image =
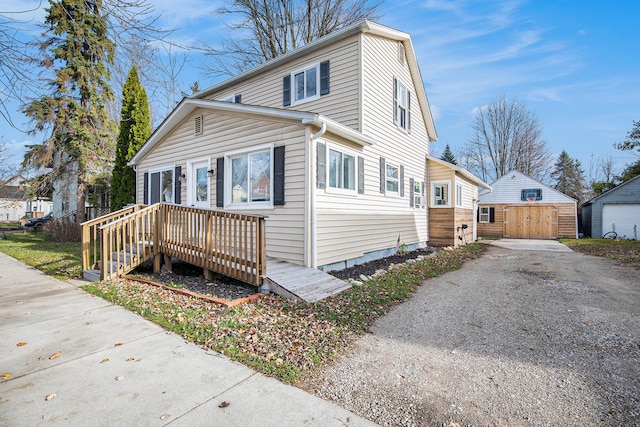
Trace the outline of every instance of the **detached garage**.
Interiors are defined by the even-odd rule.
[[[637,240],[640,233],[640,176],[635,177],[600,195],[583,204],[582,214],[582,223],[585,234],[598,239],[608,232],[615,232],[618,237]]]
[[[478,237],[495,237],[533,239],[553,239],[562,237],[577,238],[577,201],[570,197],[518,171],[511,171],[491,184],[492,191],[480,191],[478,203]]]

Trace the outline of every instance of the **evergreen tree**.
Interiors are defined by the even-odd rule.
[[[551,178],[556,182],[554,188],[563,193],[579,201],[583,200],[584,180],[584,172],[579,161],[571,158],[564,149],[554,165],[554,169],[551,174]]]
[[[135,203],[135,172],[127,163],[143,145],[151,134],[150,113],[146,92],[139,81],[137,69],[134,65],[131,69],[123,89],[123,97],[119,132],[117,137],[116,156],[111,182],[111,210],[116,211],[128,204]]]
[[[457,161],[450,148],[449,144],[447,144],[442,155],[440,159],[452,164],[457,165]]]
[[[110,77],[108,67],[113,61],[114,44],[108,39],[106,18],[101,14],[102,0],[51,0],[44,23],[48,27],[39,46],[42,56],[37,63],[46,70],[52,70],[54,75],[47,80],[52,93],[33,101],[24,108],[24,113],[34,121],[34,132],[50,131],[50,135],[43,143],[31,147],[25,158],[25,163],[37,166],[53,166],[52,179],[72,175],[77,176],[77,197],[78,209],[76,217],[78,222],[83,222],[85,218],[86,185],[91,171],[96,169],[100,162],[109,161],[110,146],[113,140],[111,125],[105,105],[114,97],[108,82]]]

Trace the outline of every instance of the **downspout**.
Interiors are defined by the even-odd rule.
[[[310,156],[311,160],[310,169],[311,172],[309,177],[310,187],[311,227],[311,268],[317,268],[317,235],[316,212],[315,200],[316,196],[316,187],[315,178],[317,171],[317,140],[325,134],[326,130],[326,122],[321,122],[321,129],[316,133],[311,136],[311,151]],[[314,169],[316,173],[313,173]]]

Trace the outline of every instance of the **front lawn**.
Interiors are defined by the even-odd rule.
[[[129,309],[201,346],[220,352],[261,372],[287,382],[293,382],[308,374],[320,365],[329,361],[346,348],[359,336],[367,332],[375,320],[384,315],[395,305],[409,298],[426,279],[460,268],[465,261],[479,257],[486,248],[484,244],[472,244],[455,250],[443,250],[423,260],[399,265],[385,274],[377,276],[340,294],[315,303],[289,300],[275,295],[270,295],[253,302],[230,308],[142,283],[123,279],[118,279],[86,285],[83,289]],[[173,280],[179,284],[180,277],[176,276]]]
[[[620,261],[622,263],[640,269],[640,241],[636,240],[595,239],[586,238],[584,239],[561,239],[561,242],[571,248],[572,250],[590,255],[602,257]]]
[[[80,278],[82,274],[81,267],[81,242],[67,242],[61,243],[51,241],[48,236],[40,232],[12,232],[6,234],[6,239],[0,237],[0,251],[6,254],[61,280]]]

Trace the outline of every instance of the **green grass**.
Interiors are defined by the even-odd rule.
[[[636,240],[593,239],[588,238],[584,239],[561,239],[560,241],[575,251],[595,256],[603,257],[619,261],[627,265],[640,268],[640,241]]]
[[[17,230],[21,229],[20,223],[18,222],[12,222],[0,221],[0,230]]]
[[[6,254],[40,270],[47,274],[62,280],[66,280],[81,277],[81,244],[78,242],[68,242],[60,243],[51,241],[45,234],[38,232],[15,232],[6,234],[6,239],[0,239],[0,251]]]

